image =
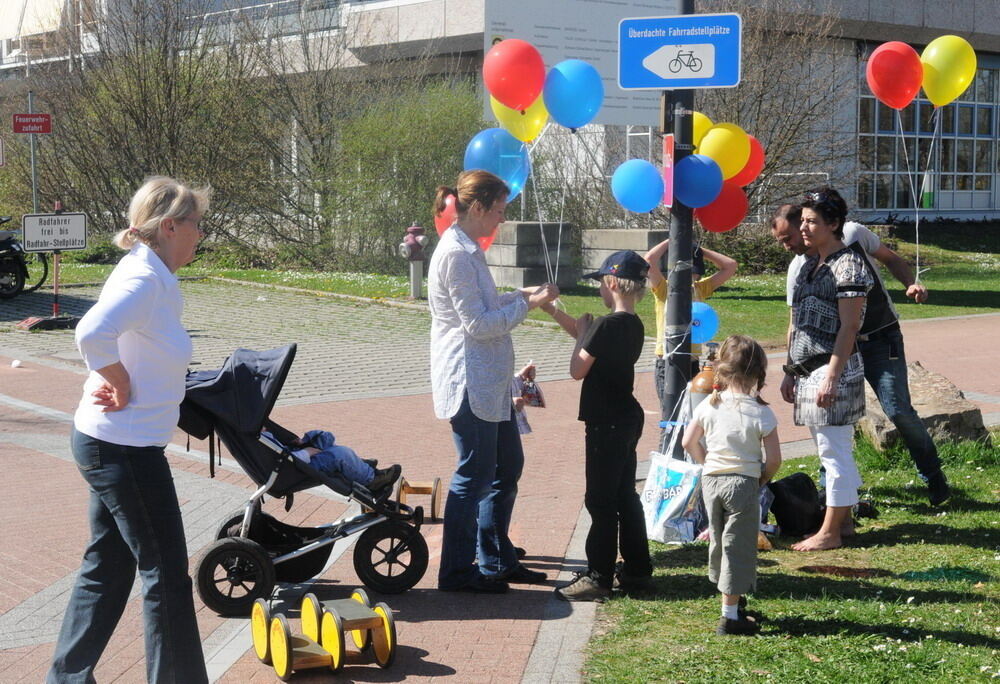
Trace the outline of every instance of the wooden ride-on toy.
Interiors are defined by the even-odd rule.
[[[324,667],[336,672],[343,667],[345,656],[343,634],[332,629],[328,630],[328,639],[320,642],[308,636],[292,634],[286,617],[282,614],[270,616],[266,601],[262,598],[256,600],[251,611],[251,628],[254,652],[261,661],[274,667],[276,675],[283,681],[288,681],[294,671]],[[335,621],[337,616],[331,616],[330,620]]]
[[[303,630],[307,637],[314,638],[318,631],[320,643],[344,643],[344,632],[349,631],[359,652],[371,649],[377,664],[383,668],[389,667],[394,659],[396,648],[396,633],[392,612],[388,605],[381,602],[372,606],[364,589],[355,589],[349,599],[341,599],[321,603],[314,594],[308,593],[303,597],[301,608]]]
[[[276,675],[284,681],[288,681],[294,671],[326,667],[335,672],[343,667],[346,655],[344,632],[349,630],[359,651],[372,650],[377,664],[383,668],[390,666],[395,656],[396,634],[391,609],[383,602],[370,607],[367,595],[361,588],[352,593],[352,598],[327,602],[324,606],[312,592],[304,595],[301,606],[301,635],[291,633],[287,618],[281,614],[271,616],[265,599],[256,599],[251,612],[251,628],[254,652],[261,661],[274,667]]]
[[[399,481],[399,487],[398,500],[400,504],[405,504],[409,494],[430,495],[431,499],[430,516],[431,520],[436,522],[441,519],[442,509],[442,498],[443,494],[440,486],[441,482],[439,477],[431,481],[409,481],[402,476]]]

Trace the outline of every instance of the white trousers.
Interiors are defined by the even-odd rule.
[[[837,507],[852,506],[859,502],[858,490],[863,484],[853,456],[853,443],[854,425],[844,425],[842,426],[814,426],[810,428],[817,447],[820,460],[825,469],[826,491],[826,505]]]

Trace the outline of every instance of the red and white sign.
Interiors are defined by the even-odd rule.
[[[662,172],[664,183],[663,205],[672,209],[674,197],[674,186],[673,182],[674,172],[674,134],[666,134],[663,138],[663,161]]]
[[[51,115],[46,113],[35,113],[29,114],[13,114],[13,132],[24,134],[47,134],[51,133]]]

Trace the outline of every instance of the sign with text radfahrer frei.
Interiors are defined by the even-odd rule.
[[[690,14],[664,17],[629,18],[619,23],[619,62],[618,85],[625,90],[665,90],[734,87],[739,84],[741,75],[741,48],[742,20],[739,14]]]

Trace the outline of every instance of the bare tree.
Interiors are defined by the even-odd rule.
[[[404,269],[394,250],[404,227],[415,220],[428,225],[434,186],[455,178],[466,141],[482,124],[470,62],[432,57],[434,44],[408,54],[380,47],[368,34],[378,29],[340,14],[339,3],[287,0],[246,7],[246,2],[210,0],[118,0],[101,4],[105,11],[86,31],[94,49],[84,50],[80,25],[67,27],[58,53],[66,57],[32,69],[25,85],[36,90],[39,108],[53,113],[54,133],[40,148],[41,192],[46,204],[60,198],[67,207],[88,212],[98,233],[122,228],[127,200],[143,177],[159,172],[214,186],[215,194],[209,225],[221,244],[238,242],[240,257],[264,256],[265,263],[294,261],[345,268]],[[366,46],[364,62],[355,55]],[[26,181],[26,165],[18,173]]]

